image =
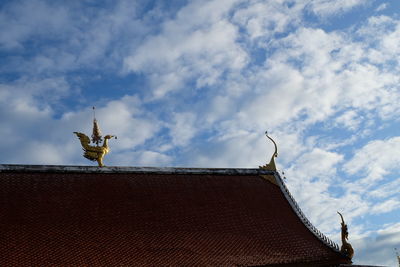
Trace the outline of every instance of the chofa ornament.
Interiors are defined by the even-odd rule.
[[[279,156],[278,155],[277,145],[273,139],[269,136],[267,130],[265,133],[266,137],[272,141],[274,145],[275,149],[275,150],[269,162],[269,163],[266,164],[262,166],[259,166],[260,169],[263,169],[272,171],[276,171],[276,167],[274,158]]]
[[[104,142],[101,133],[100,129],[94,114],[93,126],[92,141],[94,145],[90,145],[90,138],[84,134],[79,132],[74,132],[78,137],[81,143],[84,152],[83,156],[88,159],[92,161],[97,161],[100,168],[104,166],[103,162],[103,158],[109,151],[108,140],[115,137],[116,140],[118,138],[113,135],[108,135],[104,136]],[[100,147],[99,144],[102,140],[103,143]],[[95,107],[93,107],[93,111],[95,111]]]

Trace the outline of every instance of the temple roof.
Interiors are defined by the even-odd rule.
[[[0,222],[1,226],[0,251],[0,266],[204,266],[333,266],[352,262],[340,252],[338,246],[313,227],[301,211],[277,172],[259,169],[232,169],[96,167],[25,165],[0,165]]]

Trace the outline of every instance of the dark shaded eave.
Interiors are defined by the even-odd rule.
[[[1,265],[28,266],[36,261],[47,266],[64,264],[81,265],[153,265],[276,266],[331,266],[352,262],[338,251],[338,246],[323,235],[306,218],[287,189],[278,173],[259,169],[220,169],[186,168],[97,167],[25,165],[0,165],[0,221],[4,238],[0,241]]]

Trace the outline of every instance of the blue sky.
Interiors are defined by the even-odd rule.
[[[348,0],[303,0],[243,1],[239,0],[191,1],[52,1],[31,0],[27,1],[1,1],[0,7],[0,133],[1,163],[28,164],[63,164],[92,165],[82,155],[80,144],[72,132],[79,131],[91,134],[93,105],[97,107],[96,115],[103,133],[117,135],[119,139],[110,141],[112,151],[105,158],[105,165],[130,166],[235,167],[253,168],[266,163],[273,151],[273,145],[263,136],[266,129],[277,142],[279,149],[278,168],[285,173],[287,185],[306,214],[318,228],[339,243],[339,218],[335,211],[340,210],[348,221],[351,241],[356,252],[354,262],[362,264],[396,265],[393,247],[400,247],[400,161],[398,155],[400,148],[400,104],[399,75],[400,3],[396,1]]]

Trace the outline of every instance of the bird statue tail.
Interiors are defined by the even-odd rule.
[[[72,133],[76,134],[80,141],[83,149],[85,150],[89,148],[90,141],[89,136],[88,138],[85,134],[78,132],[74,132]]]

